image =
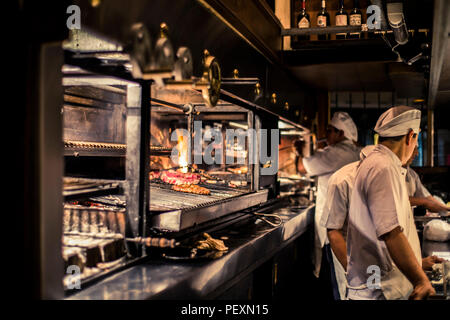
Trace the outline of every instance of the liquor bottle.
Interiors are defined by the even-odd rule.
[[[308,13],[306,11],[306,0],[302,0],[302,8],[298,16],[297,20],[297,24],[298,28],[310,28],[310,17]],[[299,37],[298,35],[298,40],[310,40],[310,36],[308,35],[300,35]]]
[[[339,8],[335,16],[336,22],[336,26],[347,26],[348,24],[348,15],[346,11],[344,9],[344,1],[342,0],[340,0],[340,3]],[[347,35],[347,33],[337,33],[336,35],[336,39],[346,39]]]
[[[319,12],[317,16],[317,26],[326,28],[326,27],[330,26],[330,18],[328,13],[326,9],[326,0],[322,0],[321,10]],[[318,37],[319,40],[328,40],[330,39],[330,35],[328,34],[319,34]]]
[[[359,8],[359,2],[358,0],[354,0],[354,6],[350,13],[349,20],[350,27],[351,26],[361,26],[362,22],[362,14]],[[358,32],[354,32],[349,34],[349,38],[356,39],[360,38],[362,33]]]

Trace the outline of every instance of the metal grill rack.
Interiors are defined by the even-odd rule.
[[[150,183],[150,211],[152,214],[152,226],[156,229],[166,231],[180,231],[211,220],[217,219],[231,213],[258,205],[267,201],[268,197],[268,189],[253,192],[212,185],[206,185],[211,192],[211,195],[201,195],[178,192],[171,190],[171,186],[157,183]]]

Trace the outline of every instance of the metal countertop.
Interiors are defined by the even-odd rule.
[[[422,247],[422,256],[425,257],[430,256],[435,252],[450,252],[450,241],[442,242],[427,240],[423,240]]]
[[[291,211],[289,207],[277,209],[271,212],[279,215],[284,223],[276,228],[259,219],[251,219],[243,226],[229,226],[225,229],[210,233],[215,238],[220,238],[223,234],[230,238],[224,241],[229,248],[228,252],[221,257],[213,260],[174,261],[165,259],[149,260],[116,273],[89,287],[66,298],[70,300],[134,300],[157,299],[213,299],[232,285],[236,279],[240,279],[248,274],[261,264],[269,259],[278,251],[306,231],[308,227],[314,220],[314,204],[302,210],[295,212]]]

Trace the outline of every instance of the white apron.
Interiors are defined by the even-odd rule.
[[[315,232],[315,240],[313,261],[314,265],[314,276],[319,277],[323,246],[328,243],[326,228],[321,225],[320,222],[326,198],[328,181],[333,173],[345,165],[355,161],[359,160],[360,148],[354,145],[352,141],[346,139],[334,145],[328,146],[322,150],[318,151],[312,156],[303,159],[303,164],[309,176],[317,176],[318,186],[316,201],[314,222]]]

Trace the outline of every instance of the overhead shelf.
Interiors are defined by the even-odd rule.
[[[294,66],[318,64],[330,63],[349,62],[374,61],[397,61],[397,56],[389,47],[383,39],[379,38],[373,39],[363,39],[308,41],[301,41],[292,44],[294,50],[286,50],[281,53],[283,64],[290,66]]]
[[[362,32],[379,32],[383,31],[388,32],[392,30],[376,30],[378,29],[371,30],[367,28],[367,25],[362,25],[358,26],[337,26],[321,27],[303,28],[299,28],[281,29],[281,35],[284,36],[308,35],[315,34],[331,34],[339,33]]]

